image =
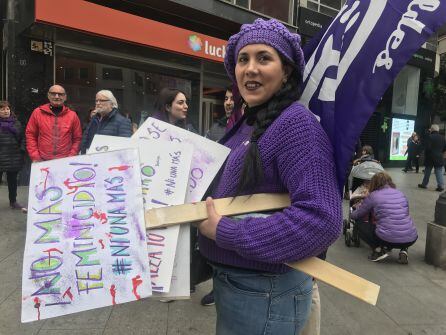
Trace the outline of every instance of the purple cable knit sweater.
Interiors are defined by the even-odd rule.
[[[258,142],[265,180],[249,193],[290,193],[291,206],[273,214],[266,218],[248,218],[239,220],[223,217],[218,224],[216,242],[200,235],[199,240],[201,253],[212,262],[243,268],[279,273],[289,271],[290,268],[282,264],[318,255],[328,248],[340,234],[342,223],[341,200],[336,178],[332,147],[326,134],[314,116],[304,107],[296,102],[289,106],[273,123],[265,132]],[[245,143],[249,140],[252,129],[244,122],[236,132],[231,132],[223,138],[222,143],[232,149],[212,194],[214,198],[230,197],[235,195],[247,147]]]

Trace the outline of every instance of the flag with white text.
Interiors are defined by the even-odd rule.
[[[446,1],[433,0],[348,0],[326,31],[318,44],[314,42],[315,48],[306,56],[307,60],[304,75],[304,87],[301,102],[318,116],[333,145],[337,169],[337,178],[341,190],[345,178],[346,170],[357,140],[383,94],[409,59],[435,31],[439,27],[446,22]]]

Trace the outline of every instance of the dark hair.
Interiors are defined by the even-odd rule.
[[[178,94],[181,93],[187,98],[186,94],[182,91],[178,89],[174,88],[163,88],[160,93],[158,106],[159,110],[164,114],[166,123],[167,122],[169,122],[168,112],[166,106],[172,106],[173,103]],[[184,120],[184,124],[186,124],[186,120]]]
[[[394,184],[390,175],[385,172],[379,172],[381,173],[377,173],[372,177],[369,189],[370,194],[372,192],[380,189],[387,185],[393,188],[396,188],[395,184]]]
[[[12,109],[11,105],[8,101],[4,100],[2,101],[0,101],[0,108],[2,108],[9,107],[10,109],[10,113],[12,118],[16,119],[17,118],[15,114]]]
[[[292,69],[287,81],[274,95],[267,103],[267,106],[253,115],[249,115],[249,107],[245,112],[247,115],[247,124],[253,124],[253,130],[245,158],[239,183],[237,190],[237,194],[248,191],[259,182],[262,181],[264,176],[257,142],[266,130],[282,112],[287,107],[300,98],[302,85],[302,74],[297,70],[295,66],[278,53],[284,68],[288,66]]]
[[[225,93],[228,91],[232,93],[233,87],[233,85],[230,85],[225,88]]]

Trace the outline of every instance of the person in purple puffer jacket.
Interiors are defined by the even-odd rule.
[[[305,273],[292,269],[284,264],[318,255],[324,252],[339,237],[342,227],[341,191],[337,181],[332,144],[316,117],[298,101],[300,96],[304,66],[304,58],[300,43],[300,36],[292,33],[279,21],[258,19],[252,24],[244,24],[240,32],[230,38],[226,49],[225,68],[247,107],[243,115],[219,142],[232,150],[210,190],[210,195],[215,198],[233,197],[241,195],[261,193],[288,193],[292,204],[283,210],[267,214],[252,213],[238,218],[220,216],[215,210],[212,198],[206,198],[208,219],[198,224],[200,251],[209,261],[213,268],[213,285],[217,316],[216,335],[274,334],[289,335],[299,334],[308,318],[312,296],[312,278]]]
[[[418,237],[416,228],[412,219],[409,213],[409,206],[407,198],[401,191],[397,190],[390,176],[386,172],[381,172],[376,174],[372,177],[369,190],[369,194],[364,200],[360,207],[351,213],[351,218],[357,221],[359,234],[360,238],[370,245],[373,250],[368,259],[375,262],[382,260],[388,257],[390,251],[394,248],[400,249],[398,261],[402,264],[408,264],[408,248],[414,244]],[[357,220],[359,219],[365,216],[372,213],[372,220],[366,221]]]

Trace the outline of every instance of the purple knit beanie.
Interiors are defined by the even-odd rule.
[[[228,74],[232,81],[236,83],[235,74],[235,67],[239,51],[248,44],[265,44],[272,47],[294,65],[296,69],[302,74],[304,69],[304,56],[300,44],[301,40],[300,35],[291,33],[283,24],[274,19],[265,20],[258,18],[251,24],[243,24],[240,31],[236,34],[230,37],[227,45],[225,59],[225,67]]]

